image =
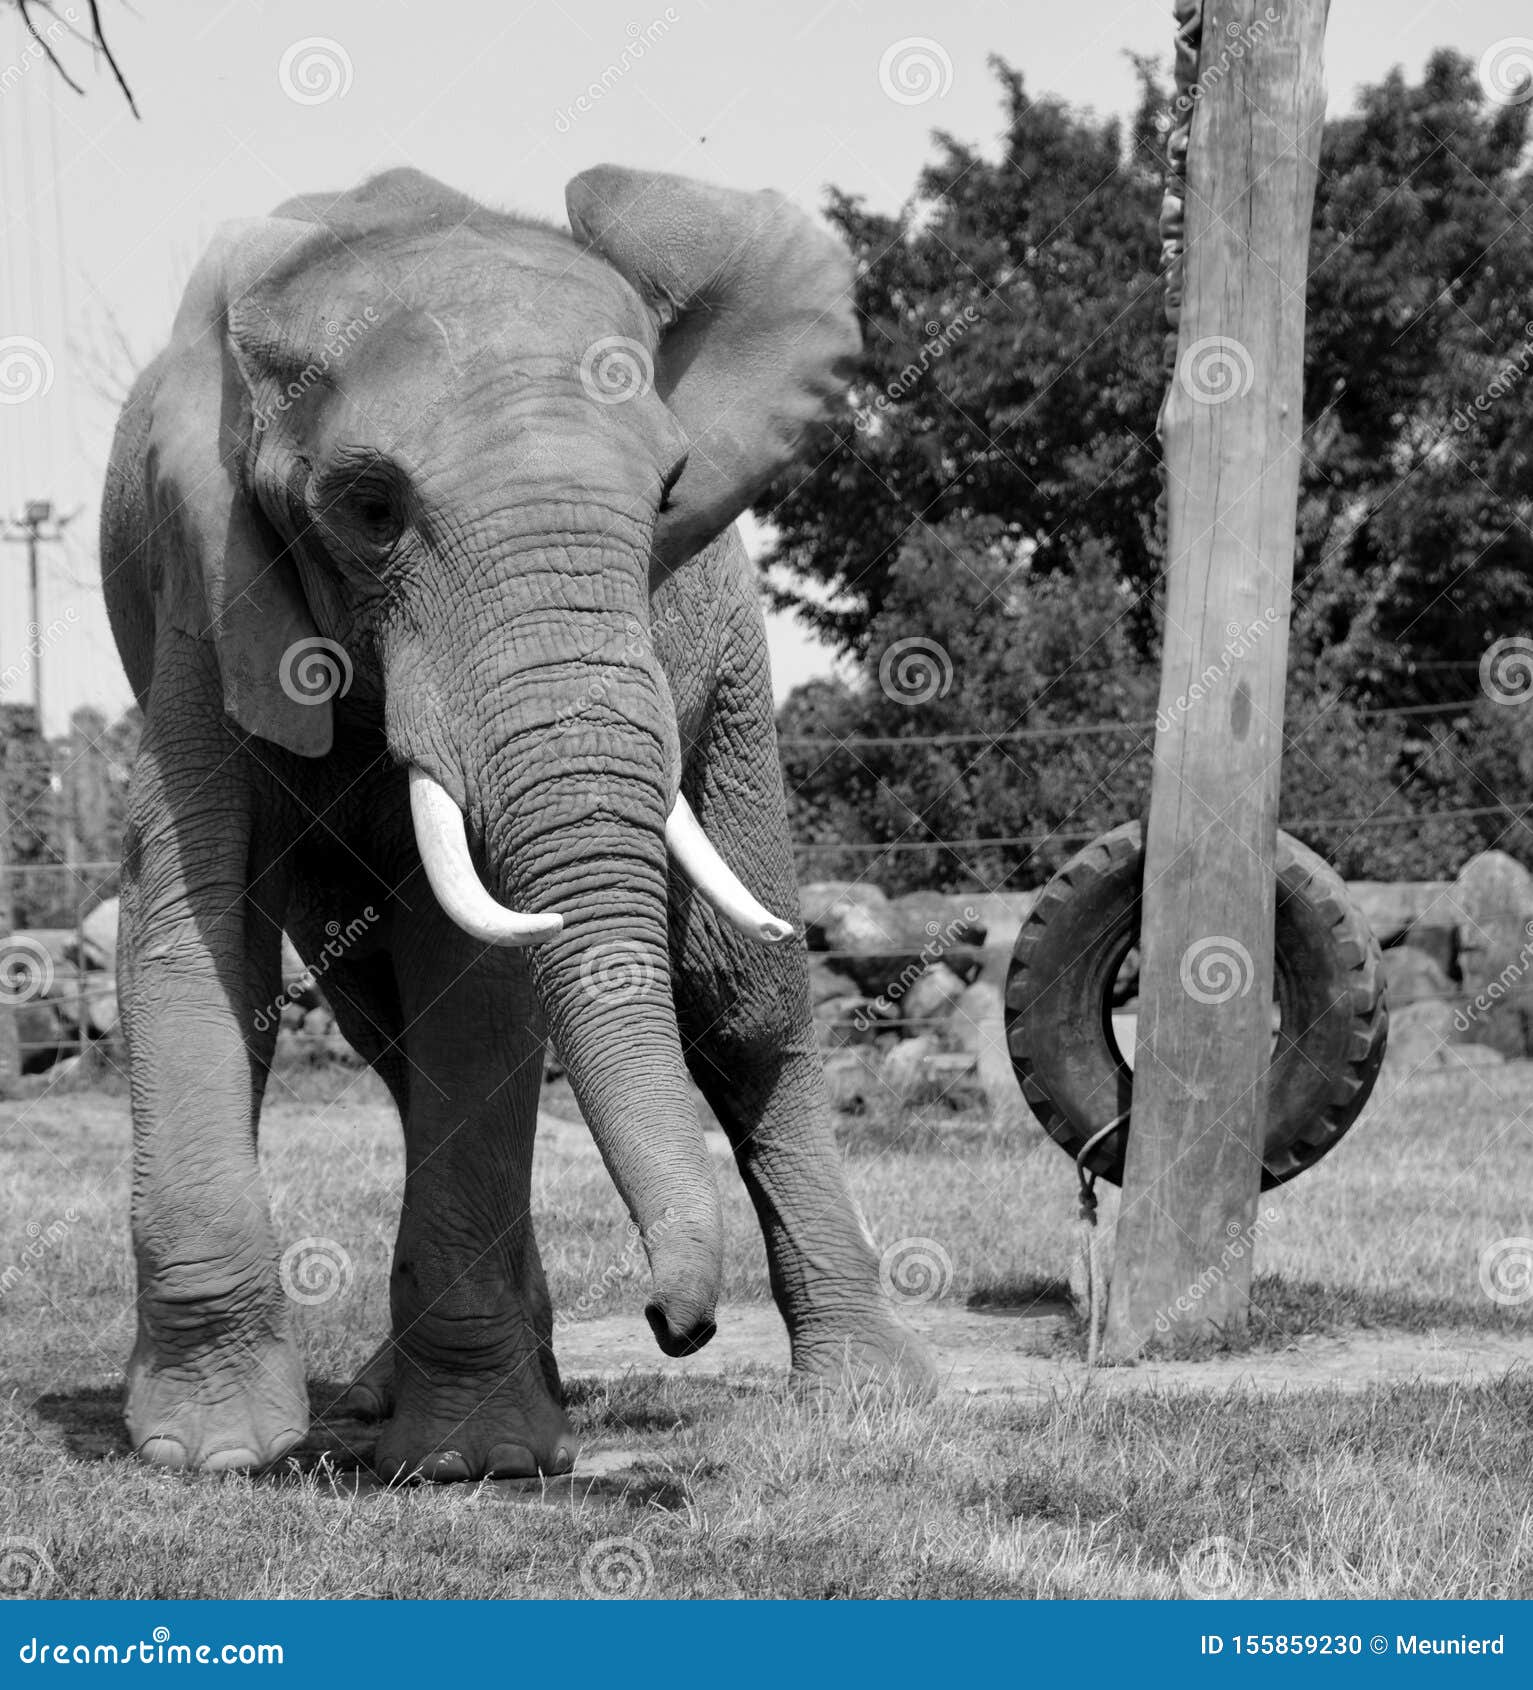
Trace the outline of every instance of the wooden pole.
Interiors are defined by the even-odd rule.
[[[1167,580],[1162,682],[1146,843],[1140,1005],[1132,1114],[1104,1348],[1114,1361],[1215,1333],[1236,1337],[1246,1331],[1271,1043],[1275,841],[1302,420],[1304,313],[1308,247],[1324,102],[1322,58],[1326,0],[1203,0],[1200,39],[1196,4],[1179,0],[1181,81],[1194,81],[1185,193],[1185,254],[1175,371],[1161,419],[1167,482]],[[1197,49],[1189,65],[1188,25]]]
[[[9,815],[4,775],[7,747],[0,741],[0,960],[4,959],[7,943],[14,930],[14,911],[9,872],[9,857],[11,846]],[[14,1007],[0,998],[0,1099],[7,1095],[20,1075],[20,1056],[18,1018]]]

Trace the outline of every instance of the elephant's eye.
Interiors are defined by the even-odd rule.
[[[315,496],[325,525],[349,550],[360,553],[367,561],[377,563],[395,546],[407,523],[405,491],[396,468],[376,458],[335,462],[319,479]]]

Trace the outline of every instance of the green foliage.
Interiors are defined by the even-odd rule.
[[[1144,809],[1158,687],[1159,467],[1153,427],[1165,384],[1157,232],[1166,92],[1142,62],[1140,107],[1130,126],[1027,97],[1019,74],[997,61],[1005,127],[993,157],[942,136],[905,214],[885,219],[836,194],[828,213],[857,254],[865,346],[850,409],[817,442],[817,474],[786,479],[761,501],[778,537],[769,559],[777,595],[859,663],[857,681],[801,688],[779,714],[804,874],[864,873],[890,888],[1038,882],[1088,837]],[[1533,175],[1522,165],[1530,108],[1489,103],[1468,60],[1442,51],[1415,85],[1393,72],[1325,130],[1310,268],[1306,395],[1282,820],[1353,877],[1452,875],[1470,852],[1496,844],[1533,860],[1518,808],[1530,786],[1521,714],[1482,699],[1477,664],[1486,647],[1533,621],[1533,302]],[[952,664],[948,689],[914,704],[883,683],[913,639],[939,648]]]
[[[16,925],[24,927],[71,927],[85,911],[117,889],[113,866],[120,857],[126,813],[127,777],[136,749],[142,719],[135,707],[109,727],[101,713],[85,708],[74,713],[69,736],[45,742],[30,706],[0,705],[0,783],[8,825],[4,844]]]

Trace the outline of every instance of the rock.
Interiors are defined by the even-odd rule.
[[[1463,994],[1461,1039],[1485,1045],[1513,1058],[1533,1054],[1533,874],[1504,852],[1480,853],[1464,865],[1449,895],[1460,916],[1457,929],[1458,962]]]
[[[870,1097],[881,1089],[876,1063],[858,1052],[842,1050],[828,1054],[825,1059],[824,1068],[828,1097],[833,1109],[843,1114],[861,1114],[867,1110]]]
[[[1391,1014],[1411,1004],[1435,1000],[1452,1001],[1456,996],[1456,988],[1430,953],[1409,944],[1402,944],[1382,952],[1383,973]]]
[[[323,1041],[333,1025],[333,1015],[327,1008],[315,1008],[305,1013],[301,1026],[303,1034],[312,1040]]]
[[[1433,932],[1451,933],[1458,917],[1451,901],[1452,883],[1444,881],[1402,882],[1350,881],[1346,890],[1383,949],[1406,943],[1435,952],[1435,947],[1421,938],[1420,933]],[[1451,960],[1438,959],[1442,967],[1451,967]]]
[[[833,999],[847,995],[848,982],[846,977],[838,973],[833,964],[822,955],[812,954],[808,957],[811,1001],[817,1013],[821,1005]]]
[[[880,1031],[886,1028],[893,1013],[889,1006],[876,1004],[874,1000],[858,995],[848,995],[823,1001],[817,1008],[815,1017],[823,1050],[848,1046],[874,1043]]]
[[[946,1024],[965,992],[966,982],[945,960],[928,966],[899,1001],[898,1007],[905,1022],[929,1028],[933,1024]]]
[[[950,1024],[955,1041],[975,1058],[979,1080],[994,1122],[1009,1131],[1024,1132],[1033,1126],[1032,1117],[1024,1102],[1005,1040],[1002,988],[987,977],[967,987],[955,1009]]]
[[[1429,1071],[1440,1066],[1439,1052],[1459,1036],[1454,1007],[1441,999],[1410,1004],[1397,1011],[1391,1011],[1387,1046],[1381,1078],[1389,1085],[1423,1070]]]
[[[1502,1065],[1506,1057],[1489,1046],[1465,1043],[1464,1011],[1447,1002],[1433,1000],[1413,1003],[1392,1014],[1382,1079],[1387,1088],[1419,1076]]]
[[[885,1058],[879,1075],[890,1104],[899,1109],[909,1108],[925,1078],[925,1065],[928,1058],[936,1054],[935,1040],[925,1036],[918,1036],[900,1041]]]
[[[101,902],[85,916],[81,923],[81,930],[88,943],[107,960],[105,966],[114,970],[118,935],[120,900],[114,897]]]

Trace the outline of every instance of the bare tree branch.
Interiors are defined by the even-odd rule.
[[[88,0],[91,30],[88,36],[74,29],[70,21],[59,15],[52,0],[9,0],[17,9],[29,34],[58,75],[71,90],[83,95],[85,91],[65,67],[48,37],[60,28],[77,39],[88,42],[93,52],[104,58],[134,118],[140,116],[132,91],[105,35],[98,0]],[[47,16],[51,21],[46,32],[40,30],[34,12]]]

